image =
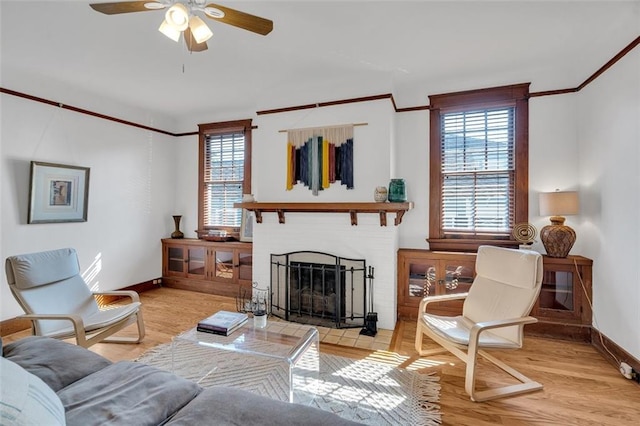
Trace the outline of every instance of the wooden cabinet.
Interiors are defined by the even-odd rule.
[[[175,244],[169,243],[163,246],[163,251],[167,260],[163,264],[163,276],[170,277],[192,278],[203,279],[206,271],[205,267],[206,263],[207,251],[205,247],[180,244]]]
[[[553,258],[545,255],[543,259],[544,265],[542,288],[537,302],[532,311],[531,315],[538,318],[539,322],[525,327],[526,331],[538,335],[552,337],[559,337],[587,342],[591,342],[591,331],[592,315],[590,299],[592,301],[592,260],[581,256],[569,256],[565,258]]]
[[[463,253],[441,252],[416,249],[399,249],[398,254],[398,316],[404,318],[417,318],[419,304],[423,297],[430,295],[436,295],[465,292],[469,289],[474,277],[476,253]],[[454,314],[461,311],[462,301],[453,301],[439,304],[432,312],[445,315]]]
[[[592,261],[582,256],[569,256],[565,258],[553,258],[543,255],[543,281],[540,295],[530,314],[540,321],[525,327],[525,333],[530,334],[590,342],[591,338],[591,321],[592,317],[590,303],[592,291]],[[472,283],[475,272],[476,253],[443,252],[415,249],[399,249],[397,259],[398,276],[397,281],[398,317],[413,319],[417,318],[419,303],[424,296],[468,291]],[[462,302],[458,301],[432,305],[431,312],[444,315],[457,314],[461,312]]]
[[[162,281],[165,286],[233,297],[238,296],[240,288],[251,289],[252,279],[252,243],[234,242],[212,242],[196,239],[162,239],[163,255]]]

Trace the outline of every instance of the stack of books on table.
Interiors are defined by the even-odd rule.
[[[248,315],[245,313],[225,311],[219,311],[213,315],[200,321],[197,325],[197,331],[222,335],[227,336],[246,323],[248,319]]]

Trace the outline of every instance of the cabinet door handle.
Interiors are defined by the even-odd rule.
[[[440,279],[439,281],[438,279],[438,283],[439,285],[443,285],[445,284],[445,280]]]

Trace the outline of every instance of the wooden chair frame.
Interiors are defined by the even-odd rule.
[[[55,338],[60,339],[72,338],[75,337],[77,345],[87,348],[96,343],[102,342],[117,343],[141,343],[145,335],[145,328],[142,314],[139,309],[134,315],[130,315],[121,319],[121,320],[99,329],[87,332],[84,325],[83,319],[79,315],[71,314],[24,314],[16,318],[31,320],[32,324],[32,334],[37,335],[35,321],[40,320],[54,320],[71,321],[75,332],[63,335],[56,335]],[[130,297],[131,303],[139,301],[139,296],[137,292],[133,291],[119,290],[121,291],[93,292],[94,297],[101,296],[109,296]],[[127,337],[123,336],[113,337],[109,337],[126,327],[137,322],[137,337]]]
[[[420,356],[429,356],[446,352],[450,352],[466,364],[465,391],[469,394],[472,401],[479,402],[530,392],[542,389],[543,385],[527,377],[518,371],[504,363],[480,348],[479,341],[481,334],[485,331],[497,328],[517,325],[522,326],[537,322],[536,318],[529,316],[510,319],[477,323],[470,329],[469,345],[463,345],[453,342],[442,336],[429,327],[422,318],[422,313],[426,313],[428,304],[445,301],[458,300],[463,300],[467,297],[468,293],[425,297],[420,303],[415,342],[415,347]],[[476,390],[476,383],[477,361],[478,355],[490,362],[519,381],[519,384],[511,385],[479,391]],[[423,335],[426,335],[442,347],[425,351],[422,347]]]

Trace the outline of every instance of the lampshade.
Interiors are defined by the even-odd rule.
[[[540,216],[551,216],[574,215],[579,213],[579,208],[578,193],[574,191],[563,192],[557,191],[555,192],[543,193],[539,193]]]
[[[188,27],[189,23],[189,11],[186,6],[181,3],[176,3],[168,9],[165,15],[166,22],[177,30],[180,31],[184,31]]]
[[[169,24],[168,24],[166,20],[164,20],[159,28],[159,31],[169,38],[175,41],[176,42],[178,42],[181,34],[181,31],[178,30]]]
[[[579,208],[578,193],[574,191],[563,192],[557,191],[556,192],[544,193],[539,194],[540,215],[545,216],[550,216],[551,225],[544,226],[540,232],[540,237],[549,257],[566,258],[576,239],[575,231],[571,227],[564,225],[565,219],[562,215],[573,215],[578,214]]]
[[[194,15],[189,18],[189,27],[194,38],[198,44],[206,41],[213,36],[212,32],[202,19]]]

